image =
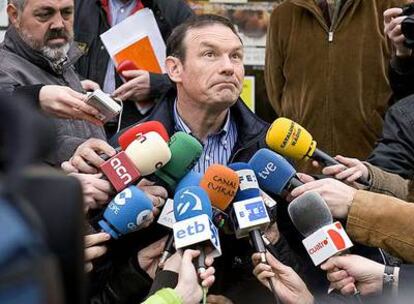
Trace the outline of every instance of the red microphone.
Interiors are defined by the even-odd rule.
[[[125,150],[120,152],[103,163],[100,168],[117,192],[119,192],[126,188],[127,186],[136,181],[142,176],[150,175],[163,166],[171,159],[171,152],[168,145],[162,137],[156,132],[152,131],[142,135],[132,142]]]
[[[134,70],[138,70],[138,68],[135,64],[135,63],[130,60],[124,60],[120,62],[117,68],[117,70],[118,74],[122,77],[127,81],[131,80],[129,79],[131,78],[125,78],[122,74],[123,71]]]
[[[142,123],[138,124],[128,129],[121,134],[118,139],[118,143],[124,151],[130,144],[132,142],[142,135],[152,131],[157,133],[163,138],[165,142],[169,142],[169,136],[163,124],[157,121],[149,121]]]

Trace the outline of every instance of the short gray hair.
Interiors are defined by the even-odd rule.
[[[19,11],[23,11],[24,8],[26,3],[26,0],[9,0],[9,4],[13,4]]]

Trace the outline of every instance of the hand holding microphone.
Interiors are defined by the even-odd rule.
[[[351,158],[345,157],[339,155],[334,158],[341,163],[337,165],[330,166],[323,168],[322,173],[333,177],[338,180],[340,180],[351,184],[357,181],[361,177],[368,181],[369,179],[369,172],[367,167],[359,160],[355,158]],[[358,187],[358,184],[354,185]]]
[[[292,268],[285,265],[278,261],[274,256],[267,252],[266,257],[268,264],[262,263],[261,260],[260,254],[256,253],[252,255],[252,261],[255,266],[253,273],[262,284],[270,290],[269,279],[274,283],[276,293],[284,304],[295,304],[299,303],[306,304],[314,304],[314,298],[303,281],[299,276]]]
[[[275,120],[269,129],[266,136],[266,143],[271,149],[283,155],[296,160],[304,160],[313,159],[325,167],[327,166],[340,165],[338,161],[316,147],[317,143],[312,137],[310,133],[300,125],[289,119],[281,117]],[[359,183],[368,186],[369,184],[367,180],[361,177],[356,181]]]
[[[383,281],[385,264],[383,265],[363,257],[356,255],[347,255],[343,256],[336,256],[329,259],[328,261],[321,265],[321,269],[327,271],[327,277],[333,288],[338,290],[345,295],[354,295],[356,288],[364,296],[366,295],[381,294],[383,287]],[[398,268],[393,274],[398,278]]]

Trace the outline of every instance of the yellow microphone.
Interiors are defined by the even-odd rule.
[[[284,156],[297,160],[304,160],[313,159],[325,167],[340,164],[337,160],[317,148],[317,144],[315,140],[313,140],[312,136],[307,130],[297,123],[287,118],[282,117],[275,120],[270,127],[266,136],[266,144],[273,150]],[[368,186],[368,182],[363,178],[359,178],[357,182]]]

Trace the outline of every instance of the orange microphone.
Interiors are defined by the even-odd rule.
[[[239,178],[236,172],[226,166],[218,164],[212,164],[206,171],[200,182],[200,186],[206,191],[215,210],[213,218],[217,226],[221,228],[223,227],[228,216],[225,212],[228,207],[233,200],[237,192],[239,185]]]

